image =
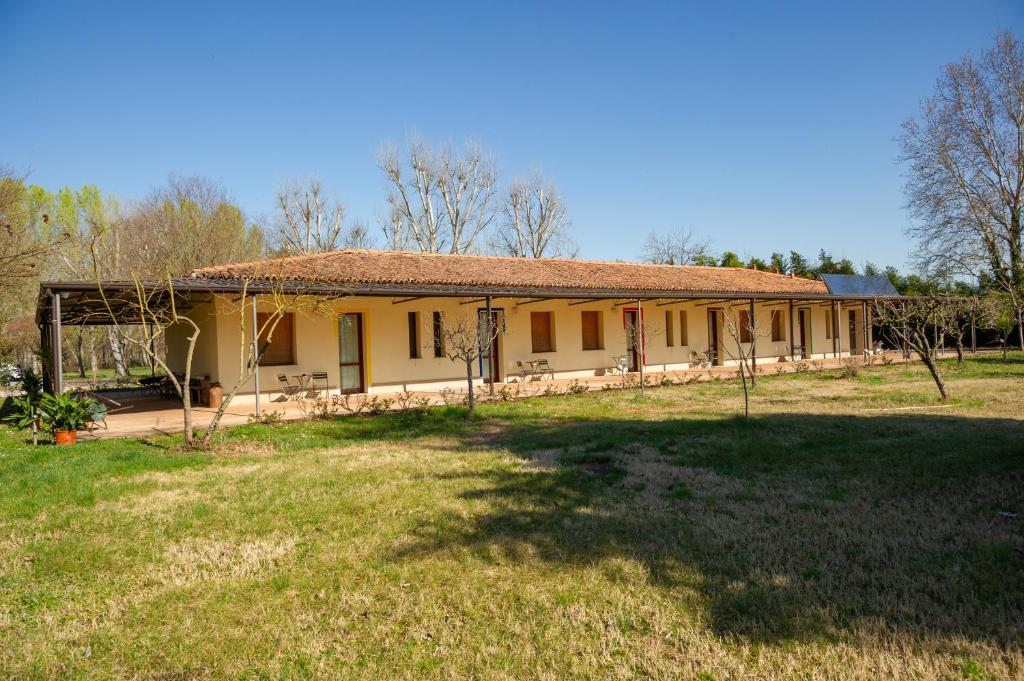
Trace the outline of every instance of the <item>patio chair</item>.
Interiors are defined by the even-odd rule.
[[[542,379],[545,375],[549,375],[553,381],[554,379],[554,372],[547,359],[541,359],[536,361],[536,372]]]
[[[311,375],[311,387],[309,391],[310,395],[320,396],[322,391],[325,392],[329,391],[330,387],[327,372],[313,372]]]
[[[101,425],[104,429],[109,430],[109,426],[106,422],[106,418],[109,412],[107,405],[100,401],[94,401],[93,405],[90,412],[90,419],[87,428],[90,432],[96,429]]]
[[[692,350],[691,355],[692,359],[691,368],[707,368],[712,366],[711,354],[710,352],[704,353],[699,353]]]
[[[277,379],[281,393],[279,397],[274,399],[274,401],[286,401],[291,397],[297,395],[302,386],[292,383],[286,374],[281,373],[277,375]]]
[[[515,365],[520,377],[521,382],[532,379],[534,373],[532,368],[525,365],[523,361],[519,360],[515,360]]]
[[[628,359],[626,355],[612,356],[613,366],[609,367],[609,371],[622,376],[628,372],[629,365],[628,364]]]

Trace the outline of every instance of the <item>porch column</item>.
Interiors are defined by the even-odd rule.
[[[639,333],[639,353],[638,364],[640,380],[641,394],[644,389],[644,375],[645,353],[645,328],[642,311],[642,302],[638,297],[637,304],[637,322]]]
[[[256,294],[251,295],[251,300],[252,337],[254,376],[255,402],[255,414],[260,416],[260,375],[258,334],[257,315],[257,299]]]
[[[838,341],[838,315],[836,309],[836,301],[832,300],[831,303],[831,308],[830,312],[832,317],[831,328],[832,326],[833,353],[835,359],[839,357],[839,352],[837,343]]]
[[[793,300],[789,299],[789,316],[788,320],[789,328],[790,350],[790,361],[795,361],[795,350],[794,327],[794,322],[793,317],[794,309]]]
[[[485,297],[486,315],[486,327],[489,358],[489,367],[490,371],[489,384],[489,393],[493,398],[494,392],[494,382],[495,368],[493,365],[495,361],[494,352],[494,344],[497,339],[491,337],[495,335],[495,331],[491,328],[493,323],[491,305],[493,300],[489,295]]]
[[[868,315],[866,301],[861,300],[862,314],[862,326],[863,354],[866,359],[869,348],[868,323]]]
[[[751,369],[752,375],[756,376],[756,348],[757,326],[755,314],[755,309],[756,299],[752,298],[750,300],[750,313],[749,320],[751,336]]]
[[[61,333],[62,329],[61,320],[61,302],[60,294],[55,292],[51,292],[52,302],[52,323],[51,328],[53,335],[53,341],[51,353],[51,359],[53,371],[53,389],[54,393],[59,394],[63,392],[62,340]]]

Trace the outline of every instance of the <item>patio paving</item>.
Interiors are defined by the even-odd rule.
[[[117,437],[136,437],[175,433],[183,430],[182,413],[179,403],[149,395],[117,399],[126,409],[108,414],[106,427],[79,434],[80,439],[96,439]],[[494,387],[500,390],[503,385],[514,386],[520,382],[523,397],[554,392],[565,393],[571,384],[582,384],[592,391],[601,390],[607,385],[622,386],[622,378],[618,375],[520,381],[517,376],[511,376],[506,384],[499,383]],[[650,384],[658,384],[665,376],[676,382],[701,382],[720,377],[734,377],[738,374],[735,365],[696,369],[644,372]],[[794,372],[800,369],[823,370],[841,368],[850,358],[840,358],[809,361],[761,363],[757,368],[765,375]],[[279,392],[261,393],[261,409],[265,412],[272,410],[280,412],[282,420],[293,421],[307,418],[302,406],[297,400],[283,400]],[[247,394],[234,397],[222,418],[221,427],[244,424],[255,411],[255,394]],[[208,426],[216,410],[207,407],[194,407],[193,412],[194,427],[201,428]],[[411,393],[415,395],[427,397],[432,405],[443,405],[445,396],[439,391]],[[489,391],[488,386],[477,386],[477,395],[486,400]],[[894,362],[901,363],[905,361],[898,353],[891,353],[887,356]],[[858,357],[851,360],[858,365],[865,365],[864,358]],[[637,374],[631,373],[631,379],[636,386]],[[392,395],[380,393],[384,398]]]

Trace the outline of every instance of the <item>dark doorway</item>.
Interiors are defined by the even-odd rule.
[[[850,352],[851,356],[857,353],[857,336],[856,311],[851,309],[848,313],[848,320],[850,343]]]
[[[713,366],[720,366],[720,317],[721,311],[718,309],[708,309],[708,318],[709,360]]]

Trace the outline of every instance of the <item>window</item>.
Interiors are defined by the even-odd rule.
[[[531,329],[532,349],[533,353],[550,352],[554,351],[553,337],[552,312],[531,312],[530,318],[531,322]]]
[[[680,312],[680,331],[679,342],[680,346],[685,347],[689,345],[688,341],[687,318],[687,312],[684,310]]]
[[[752,342],[752,337],[750,325],[750,315],[748,310],[739,310],[739,322],[740,342],[744,343],[748,343]]]
[[[443,320],[441,312],[435,311],[433,314],[433,322],[432,326],[433,338],[433,349],[434,357],[444,357],[445,353],[443,337]]]
[[[674,347],[674,323],[672,311],[666,311],[665,315],[666,347]]]
[[[582,337],[582,350],[598,350],[603,349],[602,326],[602,313],[599,311],[581,311]]]
[[[294,318],[292,313],[283,313],[276,321],[271,317],[276,313],[257,313],[257,327],[259,331],[259,339],[258,346],[261,351],[259,361],[262,366],[290,365],[295,363],[294,346]],[[271,338],[268,344],[268,334]]]
[[[419,332],[419,312],[410,311],[408,314],[408,329],[409,351],[409,357],[415,359],[420,357]]]
[[[781,311],[777,310],[771,311],[771,327],[772,341],[781,341],[785,340],[783,328]]]

